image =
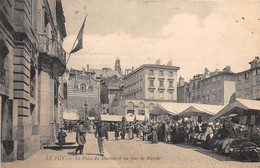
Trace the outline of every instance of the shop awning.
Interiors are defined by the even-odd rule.
[[[210,116],[214,115],[220,111],[225,106],[214,105],[198,104],[193,104],[182,112],[176,115],[183,117],[198,116]]]
[[[89,120],[95,120],[95,117],[88,117]]]
[[[175,115],[183,111],[189,107],[191,105],[187,103],[159,103],[161,104],[157,104],[154,109],[150,112],[150,115],[160,116],[161,115]]]
[[[135,118],[137,121],[145,121],[148,117],[144,115],[136,115]]]
[[[63,114],[63,119],[70,120],[79,120],[79,115],[78,117],[77,109],[76,112],[68,112],[64,111]],[[67,111],[72,111],[70,110],[69,110]]]
[[[213,121],[217,119],[218,119],[223,116],[227,116],[231,114],[236,114],[243,115],[248,112],[260,112],[260,101],[244,99],[235,98],[237,99],[234,99],[227,105],[218,113],[210,118],[208,121],[209,122]]]
[[[122,121],[122,116],[118,115],[100,115],[101,121],[105,121],[118,122]]]
[[[125,114],[125,118],[127,122],[134,122],[135,120],[135,115],[131,113],[130,113],[126,115]]]

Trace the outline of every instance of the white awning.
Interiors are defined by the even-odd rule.
[[[256,111],[260,112],[260,101],[253,100],[243,99],[236,98],[223,108],[220,112],[213,116],[207,121],[209,122],[213,121],[217,119],[218,119],[223,116],[227,116],[231,114],[235,114],[247,112],[252,111]]]
[[[77,113],[75,113],[63,112],[63,119],[70,120],[79,120],[79,117]]]
[[[214,115],[220,111],[225,106],[218,105],[214,105],[198,104],[192,104],[191,106],[182,112],[176,115],[185,117],[196,116],[205,116]]]
[[[102,121],[108,121],[117,122],[121,122],[122,120],[122,116],[118,115],[100,115]]]

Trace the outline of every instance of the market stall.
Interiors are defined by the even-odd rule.
[[[186,117],[194,119],[196,119],[196,121],[205,121],[209,119],[210,117],[214,115],[222,109],[223,109],[224,106],[214,105],[196,104],[192,104],[192,105],[177,115],[178,116],[183,118]]]

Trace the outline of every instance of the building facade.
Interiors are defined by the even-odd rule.
[[[83,119],[92,112],[97,112],[99,111],[100,99],[100,79],[95,78],[95,73],[93,70],[89,70],[85,71],[84,67],[83,70],[81,70],[71,69],[70,71],[66,71],[65,76],[66,82],[65,80],[64,87],[67,92],[66,95],[65,103],[65,107],[68,109],[78,109],[79,115],[81,119]]]
[[[249,63],[251,65],[250,69],[242,72],[237,73],[235,77],[236,89],[236,97],[239,98],[256,100],[260,100],[260,61],[259,57],[255,57],[255,59]]]
[[[128,113],[132,113],[136,115],[149,115],[149,113],[158,102],[177,102],[177,80],[176,82],[177,75],[177,71],[181,68],[174,66],[169,65],[149,64],[145,64],[129,73],[123,77],[124,82],[123,95],[123,99],[118,102],[119,103],[114,102],[115,106],[114,105],[112,109],[113,113],[124,115]]]
[[[235,75],[231,70],[229,66],[228,66],[221,71],[217,70],[213,72],[210,72],[206,67],[204,74],[199,74],[194,76],[190,81],[185,83],[183,78],[179,77],[178,90],[178,102],[183,103],[199,103],[204,104],[221,105],[225,105],[229,102],[231,95],[235,93]]]
[[[20,1],[8,0],[1,1],[0,18],[0,45],[1,49],[0,58],[0,100],[1,130],[1,161],[7,161],[22,160],[27,158],[40,149],[41,145],[55,143],[57,130],[59,127],[59,114],[62,104],[62,98],[58,99],[59,87],[61,81],[61,77],[65,70],[66,54],[62,47],[63,40],[66,36],[66,32],[64,24],[65,21],[63,13],[61,0],[47,1],[49,0],[30,1],[22,0]]]
[[[127,99],[151,100],[164,101],[168,101],[172,102],[177,101],[177,82],[176,80],[177,76],[177,72],[180,68],[175,66],[159,65],[145,64],[130,73],[123,78],[124,82],[125,82],[124,87],[124,97]]]

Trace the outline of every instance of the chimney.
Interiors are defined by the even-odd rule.
[[[206,67],[204,72],[205,78],[211,77],[210,76],[210,72]]]
[[[87,71],[89,71],[89,64],[87,64]]]
[[[184,77],[183,79],[180,75],[179,80],[179,86],[184,86]]]
[[[160,65],[160,61],[162,60],[158,59],[156,62],[156,65]]]
[[[251,64],[251,70],[253,68],[260,67],[260,61],[259,56],[256,56],[254,60],[248,63]]]
[[[85,76],[85,68],[83,66],[82,71],[82,75]]]

